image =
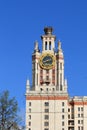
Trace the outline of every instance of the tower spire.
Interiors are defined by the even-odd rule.
[[[26,84],[26,93],[29,93],[30,87],[30,83],[29,79],[27,79]]]
[[[35,44],[34,51],[37,52],[39,51],[38,42],[39,41],[35,41]]]
[[[58,44],[58,51],[62,51],[61,47],[61,43],[59,39]]]

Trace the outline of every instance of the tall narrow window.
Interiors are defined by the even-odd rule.
[[[62,85],[62,72],[60,75],[60,85]]]
[[[62,63],[60,63],[60,70],[62,70]]]
[[[45,50],[47,50],[47,40],[45,43]]]
[[[49,41],[49,50],[51,50],[51,41]]]

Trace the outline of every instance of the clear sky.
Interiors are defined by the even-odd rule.
[[[32,65],[31,57],[34,47],[34,42],[37,40],[39,43],[40,49],[42,44],[41,41],[40,36],[44,33],[42,29],[46,26],[52,26],[54,29],[54,33],[57,37],[56,41],[56,45],[59,39],[62,43],[62,48],[64,53],[65,63],[65,77],[67,78],[68,82],[68,89],[70,96],[78,95],[80,96],[87,95],[87,1],[85,0],[31,0],[0,0],[0,91],[7,90],[5,89],[9,90],[11,95],[16,97],[19,103],[19,106],[24,113],[25,107],[25,87],[27,76],[30,80],[31,85],[33,83],[31,82],[32,76]]]

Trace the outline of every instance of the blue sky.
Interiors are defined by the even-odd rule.
[[[87,95],[87,1],[85,0],[84,1],[80,0],[46,0],[41,1],[41,0],[8,0],[1,0],[0,3],[0,91],[6,90],[6,89],[10,91],[11,96],[15,96],[17,99],[19,103],[19,107],[22,108],[21,111],[25,111],[25,89],[26,79],[29,78],[31,82],[32,74],[32,65],[31,57],[34,47],[34,42],[37,40],[39,43],[40,49],[42,44],[41,41],[40,36],[44,33],[42,29],[46,26],[52,26],[54,29],[54,33],[57,37],[56,41],[56,45],[59,39],[62,43],[62,48],[64,53],[65,63],[65,77],[67,78],[68,82],[68,88],[69,93],[71,96],[78,95],[80,96]]]

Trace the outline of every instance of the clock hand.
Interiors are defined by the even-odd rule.
[[[50,59],[46,60],[42,62],[44,63],[52,60]]]

